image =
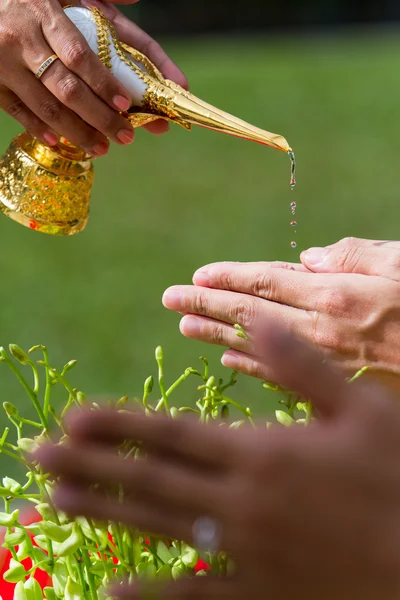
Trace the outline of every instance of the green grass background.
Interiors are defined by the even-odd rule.
[[[136,143],[130,148],[113,147],[108,157],[97,162],[90,221],[85,232],[73,238],[58,238],[34,233],[1,216],[0,221],[1,280],[0,289],[0,343],[16,342],[25,348],[38,343],[47,344],[56,367],[75,357],[80,363],[71,376],[72,383],[91,394],[115,396],[141,393],[143,379],[155,372],[154,349],[158,343],[165,347],[167,381],[172,381],[188,366],[197,366],[197,357],[205,353],[218,373],[225,371],[219,362],[221,350],[182,338],[178,330],[179,318],[161,307],[162,292],[171,284],[190,283],[193,271],[208,262],[220,260],[295,260],[305,247],[329,244],[347,235],[376,238],[399,238],[399,224],[400,42],[393,37],[374,34],[349,33],[340,37],[297,39],[231,39],[164,43],[166,48],[188,74],[194,94],[257,125],[286,136],[295,149],[298,163],[298,186],[292,194],[289,188],[289,161],[285,155],[252,143],[197,129],[190,134],[173,125],[169,134],[157,139],[139,130]],[[272,407],[259,383],[242,376],[235,395],[260,413]],[[29,402],[5,367],[0,364],[0,400],[15,402],[21,410]],[[1,150],[5,149],[19,126],[0,114]],[[297,250],[291,250],[290,201],[297,201]],[[187,385],[178,400],[192,402],[196,396],[193,386]]]

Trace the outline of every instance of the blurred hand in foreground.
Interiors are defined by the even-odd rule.
[[[166,307],[185,315],[181,321],[180,328],[183,335],[206,342],[229,347],[222,360],[224,365],[256,377],[271,380],[270,368],[253,354],[251,342],[238,337],[233,325],[237,323],[252,332],[256,323],[266,317],[286,326],[315,345],[326,354],[338,361],[350,375],[365,366],[369,366],[371,374],[400,392],[400,242],[381,242],[349,238],[326,248],[313,248],[301,254],[302,264],[264,262],[250,263],[221,262],[208,265],[198,270],[193,277],[194,286],[174,286],[165,292],[163,302]]]
[[[121,40],[143,52],[155,63],[165,76],[184,86],[188,84],[184,76],[155,41],[122,14],[115,6],[94,0],[86,1],[66,0],[0,0],[0,108],[19,122],[33,135],[48,145],[56,145],[60,134],[95,157],[107,154],[110,139],[118,144],[128,144],[133,141],[134,133],[132,126],[120,113],[128,110],[131,105],[131,96],[90,49],[85,39],[65,14],[62,7],[68,5],[99,7],[112,22]],[[54,54],[60,57],[47,70],[39,81],[35,76],[41,65]],[[155,133],[164,133],[168,128],[166,121],[158,121],[145,128]],[[132,1],[119,2],[129,5]]]
[[[124,599],[156,598],[162,600],[241,600],[246,597],[298,600],[399,600],[400,591],[400,410],[392,396],[382,388],[369,385],[361,379],[351,385],[312,349],[268,320],[262,359],[276,380],[312,401],[319,420],[306,428],[302,426],[234,430],[190,421],[106,411],[76,413],[69,423],[70,445],[41,447],[36,456],[45,470],[60,476],[60,486],[55,495],[57,505],[69,514],[84,515],[99,520],[112,520],[194,544],[193,527],[199,517],[207,516],[219,524],[220,548],[235,556],[237,571],[231,578],[197,577],[170,582],[140,582],[116,585],[109,593]],[[114,449],[125,440],[140,440],[147,457],[138,461],[119,458]],[[118,485],[122,485],[125,499],[121,504],[117,496]]]

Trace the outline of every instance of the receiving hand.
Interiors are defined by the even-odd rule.
[[[36,456],[45,470],[61,477],[61,484],[54,497],[60,508],[70,514],[122,522],[144,531],[154,532],[195,545],[193,526],[202,515],[214,519],[219,547],[235,557],[236,573],[230,578],[196,577],[170,582],[142,581],[115,586],[109,593],[124,600],[155,598],[162,600],[240,600],[249,597],[283,600],[397,600],[400,596],[400,410],[393,397],[383,389],[369,385],[361,379],[351,385],[312,349],[267,320],[263,359],[276,380],[311,400],[321,419],[308,427],[298,426],[235,430],[183,419],[177,420],[108,411],[78,412],[70,422],[68,445],[41,447]],[[137,460],[120,458],[114,449],[126,440],[140,440],[147,456]],[[124,502],[118,499],[121,484],[124,492]]]
[[[69,4],[82,5],[76,0],[0,0],[0,108],[18,121],[33,135],[48,145],[55,145],[61,135],[95,157],[106,154],[109,146],[108,138],[119,144],[128,144],[133,141],[134,133],[132,126],[119,112],[127,111],[131,105],[130,95],[90,49],[85,39],[65,14],[62,7]],[[99,6],[111,18],[119,36],[125,42],[147,53],[165,75],[183,85],[187,84],[183,75],[155,42],[134,24],[127,19],[113,6],[95,2],[81,4]],[[59,56],[38,81],[35,75],[42,63],[54,54]],[[167,123],[158,123],[146,127],[157,134],[168,129]]]
[[[244,327],[254,339],[258,333],[252,329],[265,318],[286,326],[341,363],[349,375],[368,365],[372,374],[400,390],[400,242],[379,242],[349,239],[324,249],[313,249],[301,254],[303,265],[279,263],[215,263],[199,269],[193,277],[194,286],[174,286],[165,292],[163,300],[165,306],[184,315],[180,325],[181,332],[187,337],[231,348],[223,356],[223,365],[257,377],[270,380],[272,375],[269,368],[254,354],[252,342],[238,337],[233,325],[237,323]]]

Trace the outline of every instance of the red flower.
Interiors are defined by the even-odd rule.
[[[201,559],[199,559],[194,569],[196,574],[197,573],[200,571],[208,571],[211,569],[210,565],[205,562]]]
[[[4,581],[3,574],[8,570],[11,557],[11,552],[4,548],[0,548],[0,595],[3,600],[13,600],[14,590],[16,584]],[[24,526],[41,520],[41,516],[33,509],[29,507],[22,514],[20,521]],[[35,573],[35,578],[39,583],[42,588],[53,585],[50,576],[44,571],[37,569]],[[28,558],[21,562],[27,570],[32,567],[32,562],[30,558]],[[0,546],[4,540],[4,536],[0,534]]]

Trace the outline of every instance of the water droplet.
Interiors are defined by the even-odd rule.
[[[294,227],[297,225],[297,221],[293,220],[294,221],[291,221],[290,225]]]
[[[291,242],[291,247],[294,248],[296,248],[297,247],[297,243],[294,241]]]

